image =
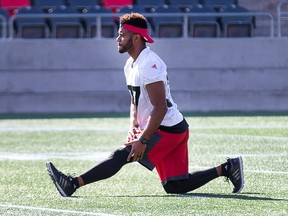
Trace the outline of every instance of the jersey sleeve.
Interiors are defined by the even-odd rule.
[[[143,84],[145,85],[160,81],[165,81],[167,76],[166,65],[161,62],[157,61],[150,61],[146,63],[142,70],[143,70],[141,74],[143,79]]]

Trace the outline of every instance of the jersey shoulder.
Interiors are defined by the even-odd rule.
[[[145,77],[150,78],[161,75],[167,75],[167,69],[166,65],[163,61],[157,54],[150,50],[149,51],[145,57],[142,61],[139,70],[140,68],[140,74]]]

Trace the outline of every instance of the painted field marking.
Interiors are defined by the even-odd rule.
[[[73,127],[69,126],[65,127],[58,127],[60,126],[50,127],[44,126],[43,128],[42,126],[36,127],[25,127],[17,126],[13,127],[10,126],[6,127],[0,127],[0,132],[55,132],[74,131],[112,131],[119,132],[128,131],[128,126],[127,129],[124,127],[84,127]]]
[[[85,215],[103,216],[114,216],[116,215],[102,213],[86,212],[82,211],[68,210],[57,209],[49,208],[33,207],[29,206],[13,205],[10,205],[0,204],[1,209],[2,208],[15,209],[32,210],[40,211],[45,212],[50,212],[63,213],[68,214]]]
[[[256,173],[269,174],[273,174],[288,175],[288,170],[287,172],[283,171],[279,171],[263,170],[253,170],[245,169],[245,166],[244,168],[244,172],[247,173],[245,172]],[[192,168],[196,170],[200,169],[199,170],[209,169],[212,167],[204,166],[196,166],[193,165],[189,166],[189,168]]]
[[[124,131],[128,131],[128,127],[124,126],[115,127],[105,126],[98,127],[94,126],[85,126],[81,127],[77,126],[44,126],[38,125],[40,126],[30,126],[8,125],[1,125],[0,123],[0,132],[30,132],[63,131],[117,131],[121,132]],[[261,125],[263,126],[256,125],[228,126],[217,125],[215,126],[190,126],[189,129],[191,130],[212,129],[260,129],[258,130],[265,129],[288,129],[288,125]]]
[[[82,153],[25,153],[5,152],[0,152],[0,160],[21,160],[25,161],[40,160],[63,159],[72,160],[101,160],[107,158],[111,153],[112,152],[108,152]]]
[[[287,141],[288,139],[288,137],[271,136],[267,136],[251,135],[243,135],[225,134],[219,134],[201,133],[195,133],[191,132],[190,135],[190,137],[197,136],[197,137],[214,138],[228,138],[235,139],[233,138],[246,139],[250,139],[248,140],[255,139],[253,140],[265,139],[281,141]]]

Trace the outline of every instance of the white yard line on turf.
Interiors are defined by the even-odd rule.
[[[258,173],[267,174],[283,174],[287,175],[288,173],[288,172],[280,171],[275,171],[261,170],[244,170],[244,172]]]
[[[29,161],[36,160],[43,160],[58,159],[62,159],[81,160],[102,160],[108,157],[111,153],[109,152],[105,152],[85,153],[24,153],[4,152],[0,152],[0,160],[31,160]]]
[[[28,206],[12,205],[8,205],[0,204],[1,209],[2,208],[15,209],[32,210],[40,211],[44,212],[48,212],[63,213],[68,214],[85,215],[103,216],[114,216],[116,215],[101,213],[88,212],[80,211],[68,210],[56,209],[48,208],[34,207]]]
[[[53,127],[54,126],[48,127],[40,127],[42,126],[36,127],[26,127],[17,126],[13,127],[0,127],[0,132],[51,132],[73,131],[115,131],[117,132],[128,131],[128,126],[127,128],[123,127],[72,127],[71,126],[63,127],[65,126],[61,127],[57,126]]]
[[[288,129],[288,126],[286,125],[229,125],[217,125],[213,126],[189,126],[190,129],[275,129]]]
[[[233,138],[244,139],[249,139],[249,140],[253,139],[257,140],[261,139],[265,139],[281,141],[287,141],[288,139],[288,137],[271,136],[267,136],[251,135],[243,135],[225,134],[219,134],[201,133],[195,133],[191,132],[190,134],[192,134],[189,136],[193,137],[193,136],[209,138],[228,138],[235,139]]]
[[[27,132],[36,132],[63,131],[127,131],[129,127],[123,126],[115,127],[103,126],[99,127],[91,126],[81,126],[83,127],[75,126],[40,126],[42,125],[37,126],[33,126],[5,125],[0,125],[0,132],[22,132],[20,131]],[[258,130],[265,129],[288,129],[288,125],[269,125],[265,126],[265,125],[261,126],[255,125],[229,126],[225,125],[218,125],[214,126],[189,126],[190,130],[212,129],[260,129]]]
[[[288,172],[282,171],[277,171],[261,170],[253,170],[245,169],[244,167],[244,172],[247,173],[245,172],[255,173],[270,174],[279,174],[288,175]],[[195,166],[192,165],[188,167],[191,168],[194,170],[199,170],[208,169],[212,167],[204,166]]]

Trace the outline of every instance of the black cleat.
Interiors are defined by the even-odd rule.
[[[54,184],[61,195],[61,196],[65,197],[69,197],[76,191],[76,187],[74,183],[73,182],[73,177],[69,175],[66,175],[56,169],[52,162],[46,162],[47,170]]]
[[[244,180],[243,167],[243,163],[241,155],[240,157],[235,158],[231,159],[229,158],[227,159],[228,165],[228,173],[227,180],[229,179],[232,183],[234,186],[233,193],[240,193],[244,186]]]

